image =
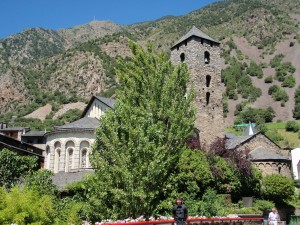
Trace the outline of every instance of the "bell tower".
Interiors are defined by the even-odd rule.
[[[181,63],[186,63],[190,72],[190,83],[189,88],[194,88],[196,95],[195,99],[196,115],[195,127],[199,132],[200,143],[208,145],[214,141],[216,137],[224,137],[224,120],[223,116],[222,93],[221,73],[220,66],[220,44],[209,36],[193,26],[190,31],[179,40],[171,49],[171,60],[175,65]]]

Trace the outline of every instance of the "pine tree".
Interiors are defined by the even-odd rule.
[[[108,111],[104,116],[100,118],[101,126],[97,131],[95,144],[93,150],[93,165],[98,176],[97,181],[100,210],[107,217],[121,218],[134,217],[141,215],[149,216],[154,214],[157,204],[166,197],[166,189],[170,176],[176,172],[180,156],[186,145],[186,140],[193,129],[195,117],[195,111],[191,103],[194,97],[193,91],[186,92],[189,79],[189,74],[186,64],[181,64],[175,67],[165,55],[156,53],[151,45],[148,45],[146,50],[131,41],[130,45],[133,55],[132,59],[128,62],[121,60],[116,71],[120,85],[116,95],[116,101],[114,110]]]

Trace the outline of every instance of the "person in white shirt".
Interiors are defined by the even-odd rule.
[[[276,208],[272,208],[272,211],[270,212],[268,217],[269,225],[277,225],[277,221],[281,220],[279,218],[278,212],[277,214]]]

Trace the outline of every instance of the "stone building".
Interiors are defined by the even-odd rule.
[[[193,26],[191,30],[178,41],[171,49],[171,61],[175,64],[186,63],[189,69],[191,75],[190,78],[190,84],[189,89],[193,88],[196,94],[195,103],[196,111],[197,109],[196,116],[195,127],[199,132],[199,136],[201,144],[210,144],[217,137],[224,137],[224,124],[222,100],[222,89],[220,63],[220,44],[210,37]]]
[[[289,152],[283,150],[275,143],[266,136],[260,132],[257,132],[250,123],[245,132],[243,136],[236,136],[232,134],[226,134],[227,142],[227,148],[236,151],[245,151],[249,152],[249,157],[251,161],[254,166],[262,171],[263,176],[274,174],[280,174],[289,178],[292,178],[291,167],[291,160],[289,156]]]
[[[92,170],[89,158],[89,154],[91,153],[91,146],[96,137],[95,132],[96,128],[100,126],[99,118],[105,113],[105,111],[114,107],[114,100],[106,98],[93,96],[84,111],[82,117],[78,120],[65,125],[55,127],[54,131],[46,133],[46,140],[45,168],[57,173],[62,172],[75,172],[87,170]]]

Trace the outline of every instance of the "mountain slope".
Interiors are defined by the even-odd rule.
[[[31,109],[23,110],[25,105],[30,105],[32,111],[38,107],[47,103],[59,104],[87,99],[94,94],[102,94],[111,95],[116,85],[113,69],[118,56],[125,58],[131,56],[127,44],[127,37],[144,46],[150,40],[157,49],[170,53],[170,47],[194,25],[215,39],[220,41],[225,64],[222,68],[227,68],[232,60],[250,67],[251,61],[255,61],[265,74],[260,78],[250,76],[253,86],[261,89],[262,95],[254,100],[249,101],[249,97],[243,98],[236,88],[234,99],[228,98],[229,111],[226,118],[227,124],[232,124],[235,117],[234,113],[236,105],[243,101],[248,101],[249,106],[265,108],[270,105],[276,112],[276,119],[291,120],[294,103],[294,95],[296,87],[300,85],[299,76],[300,70],[298,61],[300,49],[299,45],[300,37],[300,3],[295,0],[288,0],[284,2],[277,0],[229,0],[215,3],[201,9],[196,10],[186,15],[177,17],[169,16],[157,20],[125,26],[119,26],[109,21],[97,21],[67,29],[53,31],[40,28],[27,30],[21,33],[0,41],[0,100],[0,112],[5,113],[15,110],[20,117]],[[293,75],[296,85],[290,88],[282,87],[289,94],[289,100],[284,103],[274,101],[268,93],[269,87],[275,84],[281,86],[283,82],[276,80],[276,70],[270,66],[270,61],[278,54],[283,54],[282,63],[289,62],[295,69]],[[264,79],[272,75],[274,83],[265,83]],[[19,113],[22,106],[22,113]]]

